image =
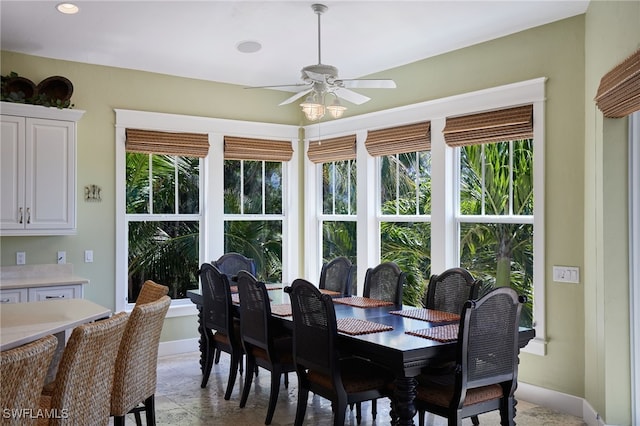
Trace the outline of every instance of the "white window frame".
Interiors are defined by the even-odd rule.
[[[201,238],[199,263],[209,262],[223,254],[224,224],[224,211],[219,200],[223,200],[224,158],[224,135],[261,139],[286,140],[292,141],[293,153],[291,161],[283,163],[283,243],[283,282],[289,282],[301,275],[299,265],[300,239],[295,237],[298,233],[300,215],[297,201],[299,189],[298,147],[299,127],[293,126],[161,113],[119,109],[115,109],[116,120],[115,129],[115,161],[116,165],[115,196],[116,234],[115,260],[116,266],[115,311],[130,311],[134,305],[127,302],[126,282],[128,265],[127,254],[128,237],[125,214],[126,209],[125,152],[126,128],[133,128],[172,132],[184,132],[205,133],[209,135],[209,152],[200,171],[202,200],[200,206],[200,211],[203,216],[200,232]],[[198,314],[195,306],[189,299],[173,300],[167,316],[172,317]]]
[[[631,378],[632,424],[640,424],[640,319],[640,266],[637,261],[640,257],[640,123],[640,112],[629,115],[629,231],[630,239],[629,243],[630,267],[629,276],[630,314]]]
[[[368,154],[364,145],[368,131],[414,123],[429,120],[431,124],[431,157],[432,197],[431,215],[432,243],[431,264],[433,271],[440,271],[459,265],[457,226],[455,218],[457,195],[454,191],[457,180],[455,149],[446,146],[442,132],[447,117],[505,108],[533,103],[534,163],[534,228],[544,230],[544,153],[545,87],[546,77],[534,79],[373,113],[305,126],[305,143],[322,138],[331,138],[356,133],[358,169],[358,214],[357,218],[358,240],[358,278],[363,279],[367,267],[376,265],[380,261],[379,234],[381,218],[379,212],[379,198],[380,186],[377,160]],[[544,232],[535,232],[534,237],[534,300],[533,313],[536,336],[522,351],[539,355],[546,355],[545,291]],[[305,248],[307,252],[305,269],[313,283],[319,275],[318,254],[319,241],[318,228],[319,213],[317,197],[309,197],[305,217]],[[305,194],[316,194],[318,174],[317,168],[307,159],[305,163]]]

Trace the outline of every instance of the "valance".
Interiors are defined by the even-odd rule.
[[[612,118],[621,118],[640,110],[640,49],[603,76],[600,83],[595,100],[598,107],[603,113],[605,117]]]
[[[430,131],[430,121],[377,130],[369,131],[364,145],[371,156],[381,156],[404,153],[430,150],[431,146]]]

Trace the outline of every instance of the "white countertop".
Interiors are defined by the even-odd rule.
[[[111,314],[110,309],[84,299],[69,299],[65,300],[54,300],[38,302],[20,303],[2,305],[0,312],[0,350],[4,351],[38,339],[49,334],[55,334],[81,324],[107,317]]]
[[[0,267],[0,289],[8,289],[65,285],[88,284],[90,280],[73,274],[73,264],[46,264],[44,265],[25,265]]]

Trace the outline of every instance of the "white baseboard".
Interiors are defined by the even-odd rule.
[[[158,356],[167,356],[199,351],[199,338],[193,338],[191,339],[187,339],[162,342],[159,345]]]
[[[582,398],[521,382],[518,382],[518,387],[515,394],[516,398],[538,405],[552,409],[559,412],[582,418],[588,426],[607,426],[599,415],[587,401]]]

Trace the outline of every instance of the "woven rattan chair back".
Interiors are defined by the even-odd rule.
[[[373,268],[369,268],[366,273],[364,283],[363,296],[384,301],[392,302],[399,307],[402,303],[403,289],[406,278],[405,273],[401,271],[397,264],[390,262],[384,262]]]
[[[239,271],[245,270],[256,276],[256,265],[254,260],[238,253],[231,252],[223,255],[218,259],[212,262],[212,264],[228,277],[229,281],[236,277]]]
[[[334,413],[334,426],[343,425],[345,421],[345,412],[348,405],[382,397],[389,377],[381,368],[356,357],[341,358],[336,344],[338,338],[336,314],[331,296],[321,293],[314,285],[303,279],[296,279],[290,287],[285,287],[285,291],[290,295],[294,323],[293,334],[294,361],[298,378],[298,399],[294,425],[301,426],[305,415],[309,391],[331,400]],[[359,404],[358,404],[357,422],[361,419]],[[342,372],[349,372],[345,377]]]
[[[323,265],[321,271],[319,284],[319,288],[334,291],[339,293],[343,296],[349,296],[351,293],[352,275],[353,277],[354,267],[349,259],[345,257],[338,257]]]
[[[463,418],[476,416],[489,411],[500,410],[501,424],[513,424],[514,412],[514,392],[517,386],[518,364],[518,337],[520,314],[525,297],[519,297],[515,291],[508,287],[500,287],[489,292],[482,298],[465,302],[460,318],[457,348],[457,367],[453,375],[453,387],[442,387],[437,384],[443,382],[442,376],[437,376],[435,382],[424,381],[424,388],[418,387],[416,405],[421,414],[421,425],[424,411],[428,411],[449,418],[449,424],[460,424]]]
[[[57,413],[69,413],[68,419],[63,415],[49,419],[49,425],[68,424],[105,425],[109,424],[111,392],[114,376],[115,361],[128,317],[126,313],[122,312],[112,316],[111,318],[77,326],[73,331],[64,350],[58,369],[52,394],[42,399],[45,403],[43,408],[50,409]]]
[[[237,281],[240,303],[240,325],[242,341],[247,359],[245,380],[239,407],[244,408],[247,401],[253,380],[253,372],[257,366],[267,369],[271,372],[271,384],[269,402],[265,423],[270,424],[272,420],[278,398],[281,376],[289,372],[295,371],[292,356],[292,338],[272,319],[270,300],[265,284],[257,280],[253,275],[246,271],[239,271]],[[285,379],[285,387],[289,381]]]
[[[166,314],[171,303],[171,298],[165,295],[154,301],[140,305],[136,305],[130,314],[120,345],[116,361],[116,365],[111,402],[111,414],[114,418],[114,425],[124,424],[124,416],[133,410],[138,418],[140,411],[145,411],[147,425],[155,424],[155,394],[157,379],[157,361],[160,336]],[[136,409],[142,403],[140,410]]]
[[[169,288],[166,286],[158,284],[150,280],[144,281],[144,283],[136,300],[136,305],[139,305],[155,301],[168,294]]]
[[[203,300],[202,315],[201,320],[205,338],[205,362],[201,387],[206,387],[213,363],[216,349],[230,354],[231,358],[229,373],[229,378],[225,395],[226,401],[230,398],[243,354],[243,350],[240,337],[239,322],[234,320],[231,293],[228,277],[212,264],[203,263],[199,271],[201,282]]]
[[[425,295],[423,302],[424,306],[428,309],[433,309],[456,314],[460,314],[466,301],[476,299],[481,285],[481,281],[474,278],[466,269],[460,268],[450,268],[440,274],[431,276]]]
[[[13,349],[0,352],[0,407],[5,410],[13,410],[17,413],[37,413],[39,406],[40,396],[48,369],[59,341],[53,336],[47,336],[38,340]],[[25,416],[14,415],[9,417],[3,416],[1,424],[13,426],[35,424],[36,419]]]

